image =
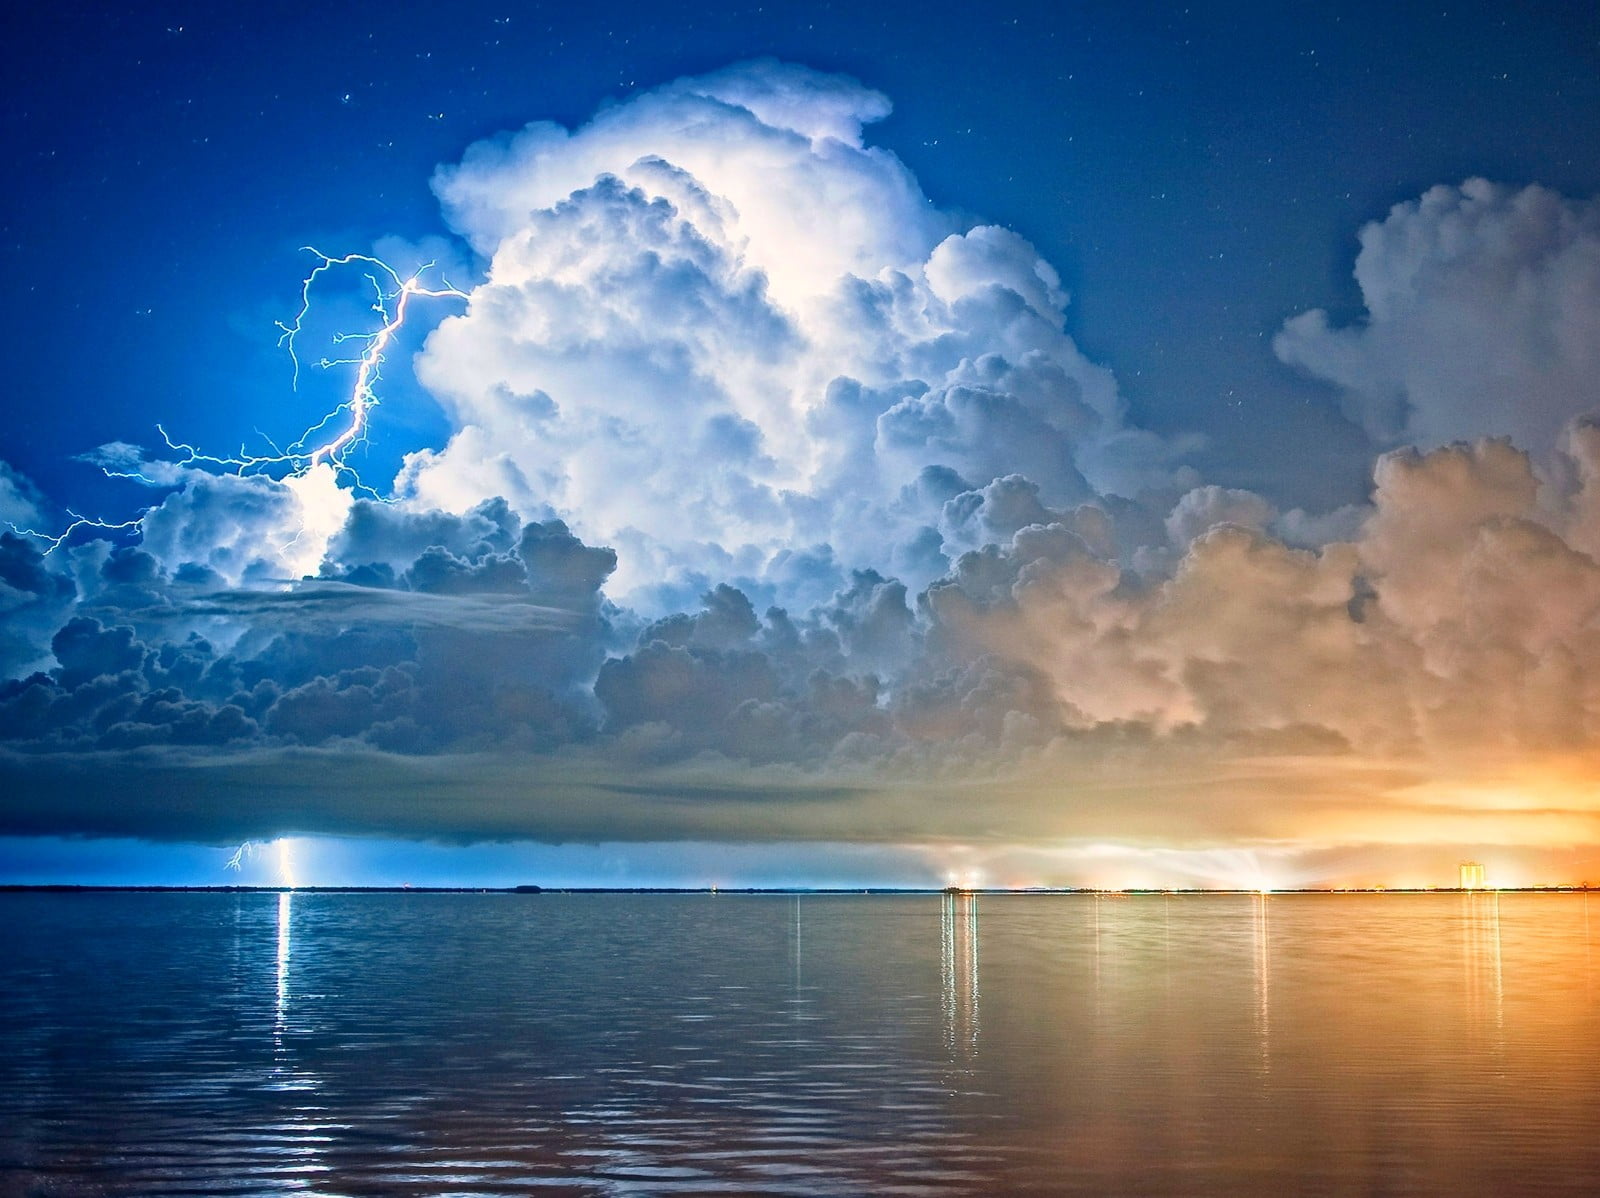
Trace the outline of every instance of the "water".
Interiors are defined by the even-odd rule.
[[[1596,991],[1600,901],[1585,895],[979,896],[0,894],[0,1195],[928,1194],[1600,1194],[1600,1000]]]

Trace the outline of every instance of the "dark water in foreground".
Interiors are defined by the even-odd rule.
[[[1511,894],[1384,896],[830,896],[6,894],[0,906],[0,1193],[433,1195],[556,1193],[1600,1194],[1600,896]]]

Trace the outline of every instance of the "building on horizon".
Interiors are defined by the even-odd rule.
[[[1459,888],[1466,890],[1483,889],[1487,887],[1486,867],[1482,863],[1476,862],[1462,862],[1459,866]]]

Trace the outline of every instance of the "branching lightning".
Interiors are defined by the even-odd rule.
[[[372,410],[380,405],[377,390],[386,353],[405,322],[411,301],[414,297],[469,299],[468,294],[442,280],[438,286],[427,285],[422,278],[435,264],[427,262],[406,278],[378,257],[356,253],[333,258],[310,246],[304,248],[319,260],[301,284],[301,307],[291,322],[275,322],[280,331],[279,346],[287,351],[293,366],[293,385],[297,390],[302,366],[295,344],[313,307],[313,289],[321,276],[338,267],[361,267],[373,293],[371,309],[380,323],[369,332],[339,332],[331,338],[334,345],[350,344],[360,351],[353,356],[320,359],[316,364],[320,369],[355,367],[355,378],[348,395],[291,443],[281,447],[259,432],[271,452],[257,455],[242,445],[235,456],[209,454],[194,445],[172,438],[162,424],[156,426],[167,448],[182,456],[172,465],[239,474],[283,472],[279,475],[300,476],[324,464],[349,481],[353,489],[379,499],[384,497],[362,481],[347,456],[367,443]],[[76,532],[87,527],[111,532],[141,529],[148,507],[134,518],[118,522],[90,518],[68,510],[71,521],[59,534],[8,524],[15,533],[44,542],[46,555],[55,552]],[[120,470],[102,465],[104,474],[159,485],[157,481],[135,470]]]
[[[254,859],[260,847],[254,841],[246,840],[238,846],[225,864],[226,869],[236,872],[241,872],[245,862]]]
[[[293,855],[293,841],[288,838],[280,838],[269,845],[247,839],[237,847],[225,864],[225,868],[237,873],[242,872],[244,865],[270,850],[274,852],[276,859],[276,871],[280,884],[291,889],[297,886]]]
[[[57,534],[20,526],[7,520],[6,524],[16,535],[34,538],[48,545],[43,555],[49,556],[71,537],[74,532],[84,528],[92,528],[104,531],[123,531],[140,528],[149,509],[145,508],[137,517],[121,522],[111,522],[83,516],[72,510],[66,509],[71,521]]]
[[[273,453],[249,454],[242,445],[237,456],[227,457],[206,454],[190,444],[173,440],[162,425],[157,426],[168,448],[183,454],[180,464],[212,466],[240,473],[286,467],[290,473],[302,474],[323,462],[350,476],[357,487],[375,494],[346,462],[348,452],[366,443],[370,413],[380,402],[374,387],[380,379],[385,352],[405,321],[412,297],[468,299],[467,294],[444,281],[440,287],[425,286],[421,276],[434,265],[430,261],[405,279],[382,259],[354,253],[335,258],[311,247],[303,247],[320,260],[301,284],[301,307],[291,322],[276,322],[280,333],[278,344],[287,351],[293,365],[293,384],[297,389],[302,366],[295,343],[312,308],[312,290],[320,276],[336,267],[359,264],[372,268],[364,275],[374,291],[371,309],[381,323],[376,330],[364,333],[340,332],[333,337],[333,344],[353,343],[361,349],[356,357],[322,358],[315,364],[322,369],[353,365],[357,374],[347,397],[288,445],[280,448],[265,437]]]

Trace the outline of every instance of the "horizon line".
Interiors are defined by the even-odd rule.
[[[399,893],[536,895],[545,894],[870,895],[1101,895],[1129,896],[1160,895],[1287,895],[1475,893],[1587,893],[1600,890],[1600,886],[1583,883],[1516,886],[1310,887],[1138,887],[1116,888],[1086,887],[839,886],[823,887],[789,886],[551,886],[528,884],[507,886],[373,885],[192,885],[53,883],[0,883],[0,893],[143,893],[326,894]]]

